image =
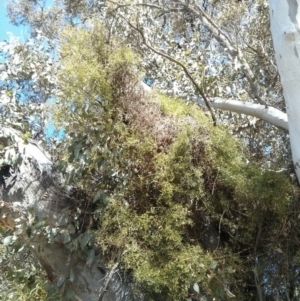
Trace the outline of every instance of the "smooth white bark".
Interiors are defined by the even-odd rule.
[[[243,114],[259,118],[264,120],[275,126],[284,130],[289,131],[287,114],[271,106],[267,106],[249,102],[231,99],[226,99],[218,97],[210,99],[209,103],[212,108]],[[196,97],[191,100],[203,106],[207,106],[202,98],[196,98]],[[149,86],[142,82],[142,86],[145,91],[150,93],[153,90]]]
[[[262,105],[254,103],[236,100],[230,99],[217,98],[213,98],[209,103],[212,108],[214,108],[238,113],[256,117],[262,119],[279,128],[283,129],[287,131],[289,130],[288,125],[287,114],[273,107],[269,106]],[[199,98],[195,100],[201,105],[205,106],[205,102]]]
[[[269,0],[269,5],[271,25],[271,29],[276,58],[277,65],[283,89],[284,96],[286,103],[289,126],[289,130],[292,154],[295,169],[299,182],[300,180],[300,0]]]

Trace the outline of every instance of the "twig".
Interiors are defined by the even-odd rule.
[[[258,274],[256,266],[255,266],[253,270],[254,273],[255,283],[256,286],[259,299],[259,301],[264,301],[264,297],[263,293],[262,288],[259,282]]]
[[[223,47],[227,49],[231,57],[237,57],[242,64],[244,74],[248,81],[252,91],[253,98],[258,99],[259,103],[267,106],[265,100],[258,94],[262,88],[255,79],[255,76],[248,63],[245,59],[241,51],[232,46],[233,42],[230,38],[214,21],[198,4],[194,3],[194,5],[192,6],[183,2],[179,0],[174,0],[173,2],[177,7],[172,9],[172,8],[165,9],[161,7],[155,6],[156,9],[162,10],[162,14],[176,11],[177,12],[181,11],[190,12],[197,16],[201,18],[205,25],[208,30],[212,33],[214,37]],[[139,4],[139,6],[147,6],[149,5],[143,4]]]
[[[141,35],[144,45],[149,49],[155,53],[165,58],[181,67],[185,73],[186,77],[187,76],[194,86],[196,91],[200,94],[204,101],[211,115],[213,121],[214,127],[216,124],[216,118],[209,104],[209,102],[202,89],[196,82],[187,69],[185,65],[180,62],[172,57],[154,48],[150,45],[149,46],[148,42],[145,37],[143,32],[138,26],[134,26],[131,22],[121,15],[119,16],[124,19],[128,24],[128,25],[134,29]]]
[[[255,262],[255,266],[253,270],[255,279],[255,284],[256,286],[259,299],[259,301],[264,301],[264,298],[262,288],[259,281],[258,271],[257,270],[256,264]],[[263,220],[261,220],[258,231],[255,244],[254,251],[255,257],[257,257],[257,254],[256,254],[259,241],[261,236],[263,223]]]
[[[152,8],[161,9],[161,7],[153,4],[142,3],[138,3],[132,4],[133,3],[127,4],[120,4],[114,1],[110,0],[107,1],[117,6],[116,10],[117,9],[125,7],[140,6],[148,7]]]
[[[108,275],[105,277],[106,279],[104,283],[100,289],[99,292],[99,296],[98,301],[102,301],[105,293],[106,293],[108,286],[113,276],[114,275],[119,264],[119,262],[117,262],[110,271]]]
[[[224,210],[221,216],[219,223],[219,231],[218,244],[217,249],[216,247],[215,252],[219,247],[220,242],[221,238],[221,228],[222,222],[224,215],[225,214],[227,210]]]
[[[214,193],[216,181],[219,173],[219,168],[218,168],[216,177],[215,178],[213,185],[212,192],[211,194],[213,195]]]

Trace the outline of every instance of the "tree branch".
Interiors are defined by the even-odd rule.
[[[211,32],[214,37],[220,44],[222,46],[227,49],[228,52],[232,58],[237,58],[240,62],[242,64],[243,72],[250,86],[251,90],[251,96],[255,99],[261,104],[267,105],[264,99],[260,94],[261,90],[266,88],[261,87],[255,79],[255,76],[250,66],[244,57],[242,52],[237,48],[232,46],[234,43],[230,38],[212,19],[198,4],[194,3],[191,5],[185,3],[180,0],[174,0],[172,4],[176,6],[175,8],[169,7],[168,8],[150,4],[144,3],[140,3],[124,5],[120,5],[113,1],[109,1],[114,4],[118,5],[117,9],[126,6],[140,6],[149,7],[154,9],[161,10],[162,14],[173,12],[189,12],[198,17],[201,18],[202,21],[207,30]],[[267,93],[261,93],[264,95]],[[179,64],[175,59],[176,63]]]
[[[185,74],[189,79],[192,83],[196,91],[203,99],[207,108],[212,116],[213,124],[216,125],[216,118],[210,106],[209,101],[205,95],[202,89],[196,82],[189,72],[185,65],[180,62],[167,54],[154,48],[150,45],[149,44],[143,32],[138,26],[134,26],[131,22],[121,15],[119,16],[124,19],[128,24],[128,25],[134,29],[141,35],[144,45],[149,49],[155,53],[159,55],[176,64],[182,68]]]
[[[201,18],[206,28],[212,33],[215,38],[223,47],[227,49],[233,59],[235,57],[242,63],[244,73],[250,85],[253,96],[262,104],[266,105],[265,101],[261,97],[259,94],[261,88],[255,79],[255,76],[250,67],[248,63],[243,56],[242,52],[238,49],[232,46],[234,43],[211,18],[212,17],[208,16],[198,4],[191,6],[180,1],[176,0],[175,2],[179,3],[186,11],[190,11],[195,15]]]
[[[256,286],[259,299],[259,301],[264,301],[264,297],[261,285],[260,286],[258,275],[257,269],[258,268],[254,267],[253,272],[254,272],[255,284]]]
[[[248,102],[230,99],[225,99],[217,97],[212,99],[209,103],[212,108],[214,108],[238,113],[259,118],[266,121],[275,126],[288,132],[289,131],[288,120],[287,114],[273,107],[269,106],[267,107],[264,105]],[[205,104],[203,100],[196,97],[192,99],[197,102],[201,105]]]
[[[210,107],[217,109],[243,114],[250,116],[256,117],[265,121],[287,132],[289,131],[287,114],[271,106],[267,107],[264,105],[243,101],[236,100],[232,99],[226,99],[217,97],[209,100]],[[201,105],[206,105],[203,99],[195,97],[191,99]],[[142,85],[145,91],[150,92],[152,91],[151,87],[142,82]]]
[[[114,275],[119,264],[118,262],[117,262],[110,271],[108,275],[105,277],[105,281],[101,288],[100,289],[99,293],[99,297],[98,301],[103,301],[103,299],[104,295],[108,288],[108,286]]]

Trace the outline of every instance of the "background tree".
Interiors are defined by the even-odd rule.
[[[131,42],[134,35],[137,40],[136,45],[145,45],[138,50],[145,52],[145,66],[149,73],[149,77],[155,80],[155,85],[161,90],[189,99],[203,99],[195,87],[197,85],[209,101],[209,105],[265,119],[280,127],[287,129],[287,116],[274,108],[274,106],[284,111],[284,100],[278,96],[282,94],[275,62],[268,24],[268,6],[266,1],[254,2],[246,2],[237,4],[233,1],[224,3],[220,2],[212,5],[205,5],[205,11],[200,3],[189,4],[184,1],[170,1],[160,5],[156,3],[141,5],[113,3],[112,9],[117,22],[124,26],[121,32],[127,32]],[[222,112],[218,113],[220,120],[236,119],[232,126],[243,136],[247,130],[252,138],[249,145],[259,153],[264,152],[266,144],[273,140],[270,136],[270,125],[264,127],[261,121],[256,125],[257,118],[246,117],[246,120],[238,115],[228,115]],[[265,141],[259,146],[262,141],[257,142],[253,130],[254,125],[260,128],[260,139],[265,136]],[[191,82],[186,73],[178,63],[183,64],[195,82]],[[280,131],[274,141],[279,141],[283,138],[284,134]],[[170,58],[176,61],[170,64]]]
[[[209,2],[189,4],[183,1],[137,3],[123,1],[120,5],[116,2],[77,1],[65,2],[65,6],[58,1],[53,9],[47,11],[42,1],[31,4],[31,8],[23,1],[15,1],[8,6],[15,23],[28,22],[34,30],[43,30],[42,24],[53,24],[50,31],[48,25],[43,31],[44,35],[49,36],[49,30],[53,38],[65,21],[69,20],[73,26],[79,23],[87,25],[101,18],[110,31],[110,35],[119,35],[123,41],[143,54],[143,67],[146,72],[146,76],[159,90],[204,103],[203,97],[199,97],[199,90],[194,93],[195,83],[202,91],[204,96],[209,102],[209,106],[239,113],[235,114],[217,111],[218,121],[228,123],[232,131],[242,137],[257,156],[268,158],[266,164],[272,164],[275,153],[277,158],[282,155],[282,159],[286,161],[286,165],[290,165],[288,147],[284,147],[288,138],[286,134],[260,120],[265,120],[281,128],[288,129],[284,103],[275,62],[269,27],[268,6],[266,1],[237,3],[233,1],[209,3]],[[182,68],[176,62],[183,64],[194,83],[186,75]],[[144,46],[143,34],[153,49]],[[175,65],[161,55],[166,54],[175,61]],[[265,157],[267,148],[270,156]],[[160,50],[160,54],[153,52],[153,50]],[[260,135],[255,134],[259,127]]]

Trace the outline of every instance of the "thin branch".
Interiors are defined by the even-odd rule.
[[[244,73],[250,85],[252,91],[253,97],[257,99],[260,104],[266,105],[265,101],[259,94],[261,88],[255,79],[255,76],[240,50],[233,47],[233,41],[229,37],[212,19],[209,15],[204,12],[204,11],[198,4],[194,3],[193,6],[189,5],[178,0],[174,0],[174,3],[181,6],[182,8],[177,7],[174,9],[170,9],[166,10],[157,6],[154,8],[161,9],[163,14],[164,13],[176,11],[176,12],[183,11],[190,12],[197,16],[201,18],[204,24],[208,30],[212,33],[215,38],[223,47],[227,49],[231,57],[237,57],[242,64]],[[146,4],[143,5],[146,6]]]
[[[255,281],[255,286],[256,286],[259,299],[259,301],[264,301],[264,297],[261,285],[260,286],[258,275],[257,269],[255,266],[253,270]]]
[[[100,288],[98,301],[102,301],[105,293],[107,290],[109,284],[113,276],[114,275],[119,264],[118,262],[117,262],[110,271],[108,275],[104,278],[106,279],[104,283],[101,288]]]
[[[263,221],[262,219],[259,225],[259,229],[258,230],[255,244],[254,251],[255,256],[256,256],[257,250],[257,249],[261,235],[262,231]]]
[[[219,230],[218,245],[214,252],[219,248],[221,237],[221,228],[222,222],[224,215],[225,214],[227,210],[224,210],[220,218],[219,225],[219,229],[217,230]]]
[[[255,283],[257,290],[257,291],[259,298],[260,301],[264,301],[264,298],[262,288],[259,279],[259,277],[257,269],[256,263],[255,261],[255,266],[253,270],[255,279]],[[263,220],[261,220],[257,234],[254,249],[255,259],[256,261],[257,253],[257,249],[261,235],[262,232]]]
[[[215,178],[213,185],[212,192],[211,194],[213,195],[214,193],[216,181],[219,173],[219,168],[218,168],[216,177]]]
[[[216,124],[216,118],[209,104],[209,101],[205,95],[202,89],[196,82],[187,69],[185,65],[180,62],[172,57],[154,48],[150,45],[149,44],[145,37],[143,32],[139,27],[135,26],[129,21],[124,17],[121,14],[120,17],[124,19],[128,24],[128,25],[134,29],[141,35],[144,45],[149,49],[155,53],[159,55],[176,64],[182,68],[185,74],[193,84],[195,89],[200,95],[203,99],[207,108],[209,111],[211,115],[213,121],[214,127]]]
[[[289,290],[288,285],[286,279],[286,278],[284,275],[283,277],[285,289],[285,292],[287,300],[287,301],[291,301],[289,294]]]
[[[259,93],[260,87],[256,80],[255,81],[255,76],[250,67],[248,63],[245,59],[240,49],[236,49],[232,46],[233,42],[218,26],[211,18],[211,17],[207,15],[199,5],[195,4],[199,12],[192,7],[185,4],[181,3],[187,10],[192,12],[202,18],[203,21],[208,30],[211,31],[215,38],[223,47],[227,48],[229,52],[232,57],[237,57],[242,64],[244,73],[251,87],[252,93],[257,100],[262,104],[266,105],[265,101],[260,97]]]
[[[120,4],[114,1],[110,0],[108,0],[108,2],[113,4],[117,6],[115,10],[120,9],[118,8],[128,7],[137,6],[150,7],[148,8],[162,9],[161,7],[156,5],[143,3],[129,4]]]

